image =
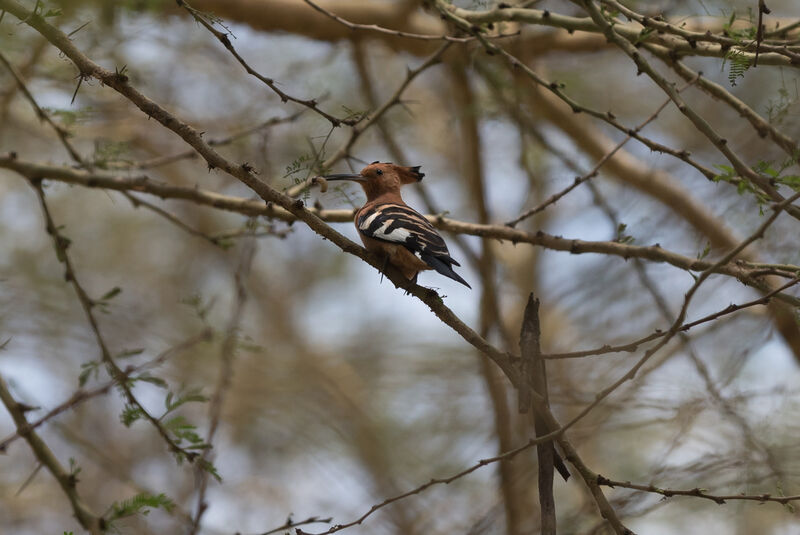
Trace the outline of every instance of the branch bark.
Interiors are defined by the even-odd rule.
[[[541,357],[539,311],[539,301],[530,293],[524,313],[520,337],[520,344],[522,375],[526,380],[520,389],[520,410],[528,413],[531,403],[531,389],[543,398],[543,403],[549,406],[545,362]],[[539,502],[541,514],[541,535],[556,535],[556,512],[553,491],[554,467],[559,464],[559,470],[566,480],[570,476],[555,450],[553,442],[548,442],[537,445]],[[541,417],[533,414],[536,437],[545,436],[549,431]]]

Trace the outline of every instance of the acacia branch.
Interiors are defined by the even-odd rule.
[[[38,435],[27,421],[25,415],[25,406],[17,402],[12,396],[4,379],[0,376],[0,399],[12,417],[19,435],[25,438],[38,461],[47,468],[59,484],[70,503],[76,518],[82,527],[94,535],[100,535],[104,532],[105,524],[102,518],[90,510],[79,495],[76,487],[77,479],[74,474],[67,472],[47,445]]]
[[[255,77],[266,85],[279,96],[282,102],[290,101],[299,104],[312,110],[330,122],[334,128],[342,124],[351,125],[355,124],[356,120],[352,119],[336,117],[326,112],[320,108],[317,99],[301,99],[293,96],[281,90],[273,79],[262,75],[250,66],[239,54],[233,46],[228,37],[228,32],[223,32],[218,30],[214,27],[215,21],[209,22],[209,16],[191,7],[188,3],[183,0],[176,0],[178,5],[182,7],[200,24],[213,34],[234,57],[241,66],[245,69],[247,73]]]
[[[800,277],[795,277],[783,285],[757,299],[737,305],[732,304],[721,310],[689,323],[685,323],[678,328],[678,332],[685,332],[701,324],[713,321],[727,315],[758,305],[768,305],[773,296],[800,283]],[[640,345],[668,335],[668,331],[659,330],[630,343],[613,346],[607,345],[595,349],[565,353],[544,354],[541,358],[548,359],[562,359],[579,358],[619,352],[635,352]]]
[[[520,410],[527,413],[531,404],[531,388],[542,397],[544,404],[549,404],[546,363],[541,357],[541,330],[539,318],[539,301],[530,293],[524,312],[520,337],[521,372],[526,381],[519,389]],[[538,473],[538,486],[542,535],[556,535],[556,511],[553,490],[554,469],[557,465],[565,480],[569,477],[569,473],[563,465],[563,462],[556,452],[554,444],[550,442],[537,445]],[[548,431],[547,425],[539,415],[534,413],[533,418],[536,436],[546,435]]]
[[[633,380],[641,367],[656,353],[668,343],[679,332],[688,312],[689,305],[698,289],[718,267],[732,260],[746,247],[751,243],[762,238],[765,232],[789,204],[800,197],[800,191],[798,193],[771,207],[773,212],[749,237],[742,241],[732,250],[700,274],[685,295],[683,304],[676,318],[666,333],[655,346],[647,350],[644,354],[629,370],[613,383],[595,395],[595,399],[566,424],[562,426],[564,430],[568,429],[583,418],[612,393],[629,380]]]
[[[756,501],[760,503],[772,502],[786,505],[792,502],[800,501],[800,495],[781,496],[777,496],[767,493],[755,495],[740,494],[726,495],[717,495],[709,494],[706,489],[698,488],[684,490],[660,488],[653,485],[649,485],[635,484],[628,481],[620,481],[612,480],[598,474],[597,479],[598,485],[614,488],[626,488],[639,491],[658,494],[668,498],[676,496],[684,496],[701,498],[713,501],[719,505],[725,504],[728,501],[738,500],[751,501]]]
[[[438,35],[421,34],[385,28],[376,24],[360,24],[351,22],[322,7],[318,4],[310,0],[304,0],[310,7],[351,30],[358,30],[372,32],[403,38],[432,41],[446,41],[456,43],[466,43],[474,40],[474,37],[456,37],[444,34]]]
[[[54,222],[46,201],[41,181],[31,180],[31,185],[37,194],[41,206],[47,232],[52,238],[57,259],[64,265],[66,279],[74,289],[101,353],[101,358],[107,369],[110,376],[117,381],[128,404],[136,408],[155,428],[167,445],[170,451],[175,454],[178,459],[186,459],[192,462],[197,458],[197,453],[181,447],[170,435],[158,419],[151,415],[133,394],[132,387],[124,372],[117,364],[112,356],[103,336],[93,310],[98,303],[90,297],[79,282],[70,257],[67,250],[71,241],[62,235]]]
[[[85,164],[80,155],[68,139],[69,133],[66,129],[55,123],[49,115],[39,105],[27,87],[21,75],[10,63],[2,53],[0,53],[0,60],[11,74],[26,99],[30,103],[39,119],[49,125],[54,131],[58,137],[61,143],[73,159],[84,168]]]
[[[675,59],[664,48],[646,45],[647,49],[668,65],[685,80],[696,80],[696,85],[711,97],[724,103],[749,122],[760,137],[768,137],[785,152],[791,157],[795,159],[799,147],[796,141],[779,130],[762,117],[743,101],[722,86],[710,80],[699,72],[695,72],[682,62]]]
[[[686,50],[686,46],[695,49],[697,54],[707,56],[727,53],[732,47],[741,52],[754,50],[754,53],[748,53],[744,56],[750,61],[753,66],[757,66],[762,51],[785,56],[791,65],[800,65],[800,55],[785,43],[772,45],[763,42],[763,35],[762,14],[770,12],[764,4],[764,0],[759,0],[759,11],[756,34],[756,39],[746,41],[729,36],[715,34],[709,31],[703,32],[692,31],[670,23],[659,16],[649,17],[636,12],[615,0],[601,0],[601,2],[622,14],[629,20],[635,21],[644,29],[639,33],[649,32],[635,43],[647,39],[652,31],[663,34],[669,34],[680,37],[682,41],[670,40],[659,43],[671,49],[674,55],[680,56],[689,55]],[[701,46],[698,51],[698,43],[713,43],[721,46],[717,47],[707,47]],[[663,41],[663,37],[655,40]]]
[[[414,69],[408,69],[405,78],[392,95],[377,109],[368,113],[356,124],[352,126],[349,137],[336,152],[325,160],[321,165],[321,169],[328,169],[331,167],[343,157],[349,156],[350,150],[362,133],[378,122],[388,110],[399,103],[402,95],[411,82],[421,73],[430,67],[439,63],[444,53],[449,49],[452,44],[451,42],[446,42],[440,47],[424,62],[418,67]]]
[[[0,9],[4,9],[42,34],[78,67],[81,76],[91,76],[118,92],[145,113],[179,136],[205,159],[210,169],[220,169],[248,186],[266,202],[276,204],[307,224],[309,228],[347,253],[354,255],[380,270],[384,263],[378,258],[331,228],[313,212],[305,207],[302,201],[293,199],[279,192],[259,179],[248,164],[237,164],[224,158],[204,141],[200,132],[161,107],[130,85],[128,77],[122,73],[113,73],[93,62],[78,49],[65,34],[45,21],[42,17],[28,10],[14,0],[0,0]],[[423,301],[439,319],[452,328],[469,343],[484,353],[500,367],[512,383],[519,384],[519,377],[517,371],[511,362],[511,357],[493,346],[457,317],[445,304],[434,290],[411,284],[396,270],[391,269],[385,275],[398,287],[402,287],[410,294]]]
[[[728,141],[715,131],[713,127],[679,96],[673,84],[655,70],[643,57],[633,44],[620,36],[617,25],[611,23],[595,4],[593,0],[573,0],[578,4],[584,7],[606,36],[608,40],[618,46],[635,63],[639,70],[647,75],[673,101],[680,112],[687,117],[697,130],[705,136],[720,153],[724,155],[738,173],[758,187],[766,196],[776,202],[784,201],[784,197],[780,195],[769,179],[763,176],[746,164],[728,145]],[[792,206],[786,206],[786,212],[800,220],[800,208]]]
[[[707,179],[712,181],[718,174],[714,170],[703,165],[691,158],[691,154],[685,150],[677,150],[643,136],[632,129],[619,122],[613,113],[600,111],[584,106],[564,92],[564,85],[556,81],[548,80],[533,70],[517,57],[502,47],[490,42],[466,20],[460,18],[448,9],[449,5],[442,0],[436,0],[436,5],[442,15],[450,20],[464,31],[475,35],[488,53],[501,55],[508,63],[514,71],[523,75],[535,84],[565,103],[575,114],[584,113],[609,125],[625,134],[632,134],[633,138],[642,143],[652,151],[671,155],[693,167]]]
[[[614,7],[638,23],[631,24],[615,21],[615,29],[620,36],[631,44],[649,43],[668,47],[677,57],[690,56],[700,56],[724,58],[729,49],[734,48],[752,63],[755,59],[755,42],[744,44],[732,38],[712,33],[709,29],[702,31],[692,31],[683,29],[657,17],[646,17],[624,7],[618,8]],[[604,33],[604,26],[593,17],[571,17],[547,10],[523,8],[499,7],[488,10],[470,10],[435,1],[451,14],[474,26],[505,22],[514,22],[540,26],[548,26],[565,29],[570,32]],[[784,44],[770,45],[762,43],[760,48],[763,53],[759,55],[760,64],[800,67],[800,54]]]
[[[601,167],[607,162],[631,139],[635,136],[646,126],[651,122],[656,119],[661,112],[672,100],[667,99],[644,121],[634,128],[628,131],[625,137],[609,151],[605,153],[590,171],[576,178],[569,186],[554,194],[537,206],[525,211],[517,217],[505,223],[508,226],[513,228],[522,221],[544,210],[557,202],[563,197],[583,183],[597,176]],[[679,93],[692,85],[695,81],[691,81],[678,90]]]
[[[391,504],[422,492],[433,486],[443,484],[447,485],[475,471],[484,466],[494,463],[509,460],[534,446],[551,441],[563,432],[559,429],[541,437],[533,438],[526,443],[516,448],[493,457],[482,459],[475,464],[451,476],[444,478],[432,478],[427,482],[405,493],[387,499],[374,505],[365,513],[353,521],[343,524],[336,524],[326,531],[315,535],[330,535],[339,531],[361,524],[369,517],[379,510]]]
[[[28,429],[33,430],[66,411],[71,410],[80,404],[95,397],[106,394],[116,385],[123,381],[127,381],[136,374],[160,365],[169,358],[184,351],[200,342],[207,341],[211,339],[211,330],[205,330],[199,334],[188,339],[181,343],[166,350],[152,360],[138,366],[126,368],[121,375],[108,381],[96,388],[89,390],[78,389],[67,399],[36,420],[28,424]],[[17,431],[0,441],[0,453],[5,452],[10,444],[20,437],[21,433]]]
[[[13,154],[0,155],[0,168],[10,169],[29,179],[43,178],[93,188],[146,193],[165,199],[177,199],[250,216],[258,215],[291,223],[303,218],[297,215],[296,201],[287,209],[275,203],[230,196],[195,188],[175,186],[154,181],[146,175],[132,176],[122,176],[94,171],[90,172],[67,167],[38,164],[21,160]],[[703,271],[714,264],[708,261],[681,255],[663,248],[659,245],[641,246],[611,241],[590,241],[560,237],[538,231],[534,233],[511,228],[501,224],[480,224],[456,220],[439,215],[427,215],[428,220],[439,229],[458,234],[471,235],[515,243],[524,243],[573,254],[603,254],[625,258],[639,258],[653,262],[666,263],[686,271]],[[774,290],[757,277],[763,274],[764,269],[737,262],[718,267],[716,272],[736,279],[766,293]],[[322,210],[314,208],[303,209],[304,217],[312,216],[323,225],[323,221],[330,223],[352,222],[354,210]],[[794,306],[800,306],[800,299],[784,293],[776,293],[774,297]],[[363,250],[342,236],[345,241],[353,246],[345,252]],[[792,277],[791,273],[779,273],[788,278]],[[373,267],[382,267],[381,263],[376,261]]]

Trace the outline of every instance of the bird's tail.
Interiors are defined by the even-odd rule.
[[[471,286],[459,275],[451,268],[451,263],[457,263],[453,260],[448,258],[446,260],[440,257],[423,253],[419,256],[424,262],[439,273],[460,283],[471,289]]]

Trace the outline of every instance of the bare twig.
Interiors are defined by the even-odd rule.
[[[589,404],[566,424],[562,426],[563,431],[568,429],[583,418],[613,392],[626,382],[635,378],[638,371],[651,357],[668,343],[680,330],[688,311],[692,298],[703,283],[713,273],[715,268],[732,260],[749,244],[761,238],[765,232],[789,204],[800,197],[800,191],[798,193],[772,206],[773,213],[752,234],[714,264],[699,275],[684,297],[684,302],[676,318],[662,339],[653,347],[647,350],[641,358],[624,374],[617,380],[606,388],[596,394],[594,401]]]
[[[220,371],[216,387],[210,401],[209,410],[209,429],[205,441],[207,445],[212,445],[220,422],[224,398],[230,385],[233,372],[233,363],[239,336],[239,329],[242,318],[247,297],[245,283],[249,274],[255,252],[255,242],[252,238],[244,244],[234,278],[235,282],[235,304],[220,349]],[[205,500],[208,482],[208,471],[199,466],[195,475],[198,489],[195,512],[189,534],[194,535],[199,531],[202,517],[208,506]],[[203,451],[202,456],[206,463],[210,463],[212,456],[210,448]]]
[[[359,24],[351,22],[327,10],[310,0],[304,0],[310,7],[352,30],[360,30],[374,32],[405,38],[433,41],[440,41],[442,40],[455,43],[466,43],[475,39],[472,37],[456,37],[448,35],[431,35],[419,34],[389,29],[373,24]],[[508,37],[516,34],[506,35],[501,37]]]
[[[656,119],[661,112],[672,100],[667,99],[643,122],[631,130],[626,134],[625,138],[603,156],[588,173],[576,178],[569,186],[554,194],[534,208],[529,209],[525,211],[516,218],[506,222],[505,225],[513,228],[520,222],[544,210],[555,203],[574,189],[588,180],[597,176],[601,167],[608,161],[631,139],[635,136],[646,126],[651,122]],[[678,90],[678,93],[693,85],[694,81],[691,81]]]
[[[270,535],[274,533],[284,532],[289,529],[304,525],[319,523],[330,523],[333,518],[322,518],[315,516],[309,517],[305,520],[297,521],[292,520],[291,515],[290,515],[286,522],[280,526],[258,534],[259,535]]]
[[[726,308],[689,323],[685,323],[678,328],[677,332],[685,332],[699,325],[713,321],[727,315],[755,306],[768,304],[773,296],[800,283],[800,276],[790,280],[781,286],[758,298],[738,305],[731,304]],[[630,343],[613,346],[607,345],[596,349],[564,353],[545,354],[542,358],[547,359],[560,359],[579,358],[619,352],[632,352],[637,350],[640,345],[668,335],[668,331],[659,330]]]
[[[153,204],[143,200],[127,192],[123,192],[123,195],[130,201],[134,208],[143,207],[149,210],[163,218],[180,229],[191,235],[201,238],[218,247],[222,247],[220,240],[214,238],[190,226],[165,210]]]
[[[379,120],[390,109],[399,103],[402,95],[413,80],[424,71],[440,62],[443,54],[449,49],[452,43],[446,42],[440,47],[425,61],[418,67],[414,69],[408,69],[405,78],[392,95],[377,109],[369,113],[352,126],[349,137],[336,152],[325,160],[321,165],[322,169],[327,169],[331,167],[342,158],[348,156],[352,147],[363,132],[369,128]]]
[[[224,146],[248,136],[262,131],[274,126],[288,123],[296,121],[306,110],[301,110],[286,117],[274,117],[266,120],[257,125],[242,129],[227,136],[208,140],[209,146],[215,147]],[[120,166],[121,167],[142,170],[155,168],[176,162],[180,160],[198,158],[198,153],[193,149],[189,149],[170,155],[157,157],[147,160]]]
[[[644,492],[659,494],[667,498],[678,496],[684,496],[701,498],[713,501],[720,505],[724,504],[728,501],[738,500],[751,501],[755,501],[761,503],[772,502],[784,505],[788,504],[792,502],[800,501],[800,495],[780,496],[776,496],[768,493],[755,495],[742,494],[724,495],[717,495],[709,494],[706,489],[698,488],[683,490],[660,488],[653,485],[647,485],[635,484],[628,481],[619,481],[611,480],[598,474],[597,480],[599,485],[611,487],[627,488]]]
[[[39,119],[47,124],[54,130],[60,141],[73,159],[82,166],[85,167],[84,162],[80,155],[68,139],[69,133],[62,127],[54,122],[50,116],[40,107],[24,82],[21,75],[17,71],[8,61],[4,55],[0,52],[0,60],[11,74],[17,83],[22,93],[34,109]]]
[[[551,441],[562,433],[558,430],[538,438],[532,439],[517,448],[493,457],[482,459],[475,464],[464,470],[446,478],[433,478],[428,482],[400,495],[394,496],[374,505],[365,513],[355,520],[344,524],[339,524],[332,526],[329,530],[314,535],[328,535],[363,523],[366,519],[379,510],[393,503],[404,499],[411,496],[419,494],[431,487],[436,485],[443,484],[447,485],[473,472],[484,466],[497,462],[509,460],[520,453],[527,450],[536,445]]]
[[[326,119],[335,127],[342,124],[349,125],[354,125],[357,121],[353,119],[341,118],[336,117],[326,112],[320,108],[317,99],[301,99],[293,96],[281,90],[273,79],[262,75],[251,67],[239,54],[233,46],[228,37],[228,32],[217,30],[214,26],[214,21],[209,22],[209,17],[205,14],[191,7],[188,3],[183,0],[177,0],[178,5],[186,9],[189,14],[201,25],[214,35],[233,56],[241,66],[245,69],[247,73],[255,77],[266,85],[279,96],[282,102],[291,101],[306,107],[312,110]]]

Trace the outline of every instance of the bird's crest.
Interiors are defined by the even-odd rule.
[[[421,181],[425,175],[420,170],[420,166],[413,166],[409,167],[399,166],[394,166],[403,184],[409,184]]]

